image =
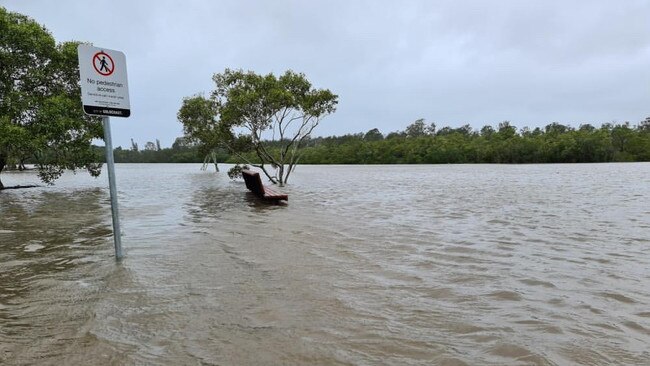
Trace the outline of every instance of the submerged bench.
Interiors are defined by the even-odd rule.
[[[248,170],[242,170],[242,174],[247,188],[251,191],[257,196],[263,199],[273,201],[279,201],[281,200],[288,201],[288,195],[278,192],[268,186],[264,186],[259,173],[254,171]]]

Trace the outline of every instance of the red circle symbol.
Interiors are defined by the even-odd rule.
[[[112,58],[108,54],[103,51],[96,53],[93,57],[93,61],[92,59],[94,69],[101,75],[108,76],[112,74],[114,70],[114,63]]]

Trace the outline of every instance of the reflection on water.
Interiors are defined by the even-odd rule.
[[[82,176],[66,176],[54,187],[0,192],[0,363],[11,364],[396,364],[542,364],[645,364],[650,357],[650,253],[650,164],[596,164],[592,165],[462,166],[300,166],[286,190],[290,197],[289,205],[267,205],[248,193],[241,182],[232,182],[222,173],[205,173],[193,165],[117,165],[117,171],[126,257],[119,265],[113,261],[109,200],[104,181]],[[4,176],[5,184],[24,184],[31,173]]]
[[[218,219],[234,211],[244,211],[263,212],[269,210],[274,210],[281,209],[284,205],[258,199],[252,192],[246,190],[242,190],[240,186],[237,186],[232,189],[227,190],[222,187],[213,187],[197,189],[191,196],[191,200],[185,203],[185,208],[189,216],[193,222],[201,222],[207,220]]]

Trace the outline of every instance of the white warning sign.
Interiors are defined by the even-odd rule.
[[[130,117],[130,106],[126,65],[126,59],[123,52],[96,47],[85,44],[79,44],[78,51],[82,102],[85,113],[92,115]]]

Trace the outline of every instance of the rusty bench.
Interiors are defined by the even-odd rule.
[[[279,201],[281,200],[288,201],[288,195],[276,191],[270,187],[262,184],[262,181],[259,173],[254,171],[248,170],[242,170],[242,174],[247,188],[251,191],[257,196],[263,199],[273,201]]]

